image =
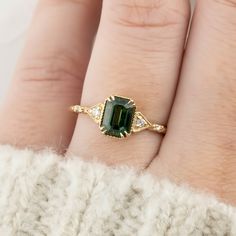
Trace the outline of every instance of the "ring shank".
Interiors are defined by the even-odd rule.
[[[167,129],[164,125],[156,124],[152,124],[150,128],[148,128],[152,131],[155,131],[161,134],[166,134]]]
[[[134,127],[133,132],[134,133],[135,133],[139,132],[143,130],[148,130],[156,132],[160,134],[166,134],[167,130],[167,127],[163,125],[156,123],[152,123],[149,121],[147,119],[141,112],[135,112],[135,116],[141,116],[144,120],[146,124],[146,126],[142,128],[136,129]],[[88,107],[79,105],[75,105],[70,107],[70,111],[74,112],[75,113],[82,113],[87,114],[91,116],[90,112],[91,108],[92,107]],[[98,119],[94,120],[97,124]],[[101,104],[100,105],[101,107]],[[99,120],[100,122],[100,119]]]

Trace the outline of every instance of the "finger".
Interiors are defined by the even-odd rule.
[[[189,6],[188,1],[183,0],[179,1],[173,0],[165,1],[154,0],[142,1],[124,0],[120,1],[116,0],[104,0],[101,21],[97,37],[83,91],[82,104],[91,105],[101,102],[110,95],[120,95],[126,97],[132,98],[135,102],[139,110],[143,112],[149,120],[165,124],[167,121],[175,90],[182,56],[188,22],[189,12]],[[161,135],[146,131],[131,136],[124,140],[112,139],[101,134],[98,127],[86,116],[80,115],[78,121],[69,151],[84,156],[89,159],[94,157],[109,164],[119,163],[142,167],[146,166],[157,152],[161,141]]]
[[[10,89],[3,108],[0,113],[0,143],[12,143],[18,146],[22,146],[29,145],[35,148],[40,148],[46,146],[52,147],[58,151],[62,151],[68,146],[75,124],[75,117],[67,111],[70,104],[79,103],[81,90],[85,73],[90,55],[91,49],[99,18],[100,6],[100,1],[76,0],[41,0],[38,5],[37,9],[25,48],[21,57]]]
[[[160,156],[152,163],[152,171],[163,176],[169,175],[179,181],[185,181],[197,187],[205,188],[212,191],[216,192],[222,196],[226,195],[235,188],[236,182],[236,176],[235,172],[236,164],[235,159],[236,145],[236,69],[235,65],[236,57],[236,17],[235,13],[236,7],[236,1],[229,1],[223,0],[219,1],[207,0],[197,1],[197,6],[183,68],[180,85],[177,92],[177,96],[171,116],[169,124],[169,132],[160,151]],[[233,197],[236,199],[236,192],[234,191]]]

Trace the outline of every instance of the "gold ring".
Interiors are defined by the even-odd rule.
[[[95,122],[99,124],[100,129],[103,134],[117,138],[124,138],[130,135],[130,134],[139,132],[145,130],[149,130],[154,131],[160,134],[165,134],[167,129],[166,126],[155,123],[151,123],[142,113],[136,110],[136,106],[133,100],[129,98],[118,96],[111,96],[106,99],[104,103],[100,103],[96,105],[91,107],[87,107],[79,105],[70,106],[70,110],[76,113],[84,113],[89,115]]]

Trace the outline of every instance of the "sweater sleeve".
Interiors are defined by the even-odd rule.
[[[24,235],[37,236],[41,235],[52,236],[72,236],[76,235],[87,236],[127,236],[136,235],[140,236],[167,235],[180,236],[191,235],[236,235],[236,210],[231,206],[221,203],[213,197],[198,193],[184,186],[178,186],[167,181],[155,181],[147,174],[138,174],[134,171],[124,167],[112,168],[96,163],[87,163],[77,158],[66,160],[48,150],[36,153],[29,150],[18,150],[8,146],[0,146],[0,235],[5,236]]]

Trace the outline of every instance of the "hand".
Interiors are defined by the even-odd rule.
[[[186,183],[196,188],[214,193],[228,203],[236,204],[236,39],[236,0],[198,0],[184,58],[183,55],[190,14],[190,8],[188,0],[106,0],[102,2],[98,0],[40,0],[25,47],[19,62],[7,96],[0,112],[0,142],[4,144],[8,143],[21,147],[31,147],[35,149],[51,147],[58,152],[70,155],[75,154],[87,160],[95,159],[110,165],[126,164],[141,170],[146,170],[159,178],[168,178],[178,183]],[[141,111],[151,120],[168,125],[166,137],[147,131],[135,134],[124,140],[111,139],[101,134],[96,124],[87,115],[79,115],[78,121],[74,113],[68,112],[68,107],[74,104],[93,105],[102,101],[111,94],[117,94],[133,98]],[[99,27],[94,45],[92,44],[99,24]]]

